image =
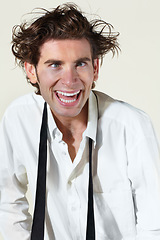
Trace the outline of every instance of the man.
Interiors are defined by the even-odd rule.
[[[98,78],[99,62],[107,51],[118,52],[117,34],[112,33],[110,25],[100,20],[89,22],[75,5],[62,5],[50,12],[48,11],[30,25],[23,24],[15,28],[13,33],[12,50],[19,64],[24,67],[30,83],[37,88],[37,92],[22,97],[12,103],[6,112],[2,120],[0,134],[0,226],[4,239],[31,239],[32,220],[28,210],[28,204],[25,196],[28,184],[33,198],[35,200],[38,160],[43,151],[39,151],[39,142],[44,139],[40,136],[41,124],[47,127],[47,173],[45,219],[45,234],[44,239],[69,240],[87,239],[108,240],[148,240],[160,240],[160,170],[159,151],[150,120],[145,113],[123,102],[117,101],[102,93],[92,90],[94,83]],[[88,221],[91,204],[94,208],[91,209],[93,238],[87,238],[86,232],[89,228]],[[47,105],[47,117],[42,118],[45,114],[45,101]],[[107,33],[102,32],[107,27]],[[48,124],[43,124],[45,119]]]

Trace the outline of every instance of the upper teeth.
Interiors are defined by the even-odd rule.
[[[74,93],[70,93],[58,91],[56,91],[57,93],[62,95],[65,96],[73,96],[79,94],[80,90]]]

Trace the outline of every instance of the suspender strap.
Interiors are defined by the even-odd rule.
[[[37,181],[37,186],[35,204],[32,229],[31,236],[31,240],[44,240],[44,229],[45,211],[45,207],[46,185],[46,176],[47,154],[47,105],[45,101],[44,108],[40,135],[39,156],[38,166]],[[88,196],[88,204],[87,223],[86,236],[86,240],[95,240],[95,228],[94,217],[93,196],[93,191],[92,170],[92,141],[89,137],[89,175]]]
[[[40,136],[39,155],[37,182],[37,186],[36,195],[35,205],[33,221],[31,237],[31,240],[43,240],[44,238],[44,229],[45,209],[45,205],[46,185],[46,172],[47,152],[47,105],[45,101],[44,107],[42,121]]]
[[[94,214],[93,197],[93,189],[92,172],[92,140],[93,139],[89,138],[89,178],[88,195],[88,208],[87,223],[86,240],[95,240],[95,231]]]

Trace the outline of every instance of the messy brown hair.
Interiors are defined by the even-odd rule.
[[[51,11],[43,9],[43,15],[36,19],[31,24],[23,23],[19,25],[14,26],[13,30],[12,39],[12,51],[15,57],[17,63],[24,69],[24,63],[27,62],[36,66],[38,63],[40,56],[40,47],[47,41],[53,39],[80,39],[84,38],[88,40],[90,44],[92,53],[92,59],[98,58],[102,60],[105,54],[110,51],[114,54],[119,51],[119,46],[117,41],[118,33],[112,32],[112,25],[100,19],[96,19],[88,21],[86,17],[78,7],[74,4],[65,4],[59,6]],[[37,93],[40,93],[38,84],[31,84],[37,88]]]

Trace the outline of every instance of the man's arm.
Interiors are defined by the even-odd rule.
[[[133,192],[135,207],[136,218],[137,228],[137,235],[136,240],[160,240],[160,153],[158,144],[152,126],[149,120],[146,125],[147,128],[144,132],[144,136],[138,140],[136,145],[131,148],[133,149],[129,151],[128,154],[129,163],[128,168],[129,169],[128,174],[132,184]]]
[[[18,155],[14,149],[14,144],[12,140],[11,142],[9,131],[10,129],[4,118],[0,126],[0,231],[5,240],[14,239],[19,239],[28,240],[30,235],[31,221],[31,217],[28,211],[28,204],[27,200],[25,196],[27,189],[27,182],[28,184],[27,176],[25,171],[25,167],[18,161]],[[18,140],[21,141],[21,139]]]

